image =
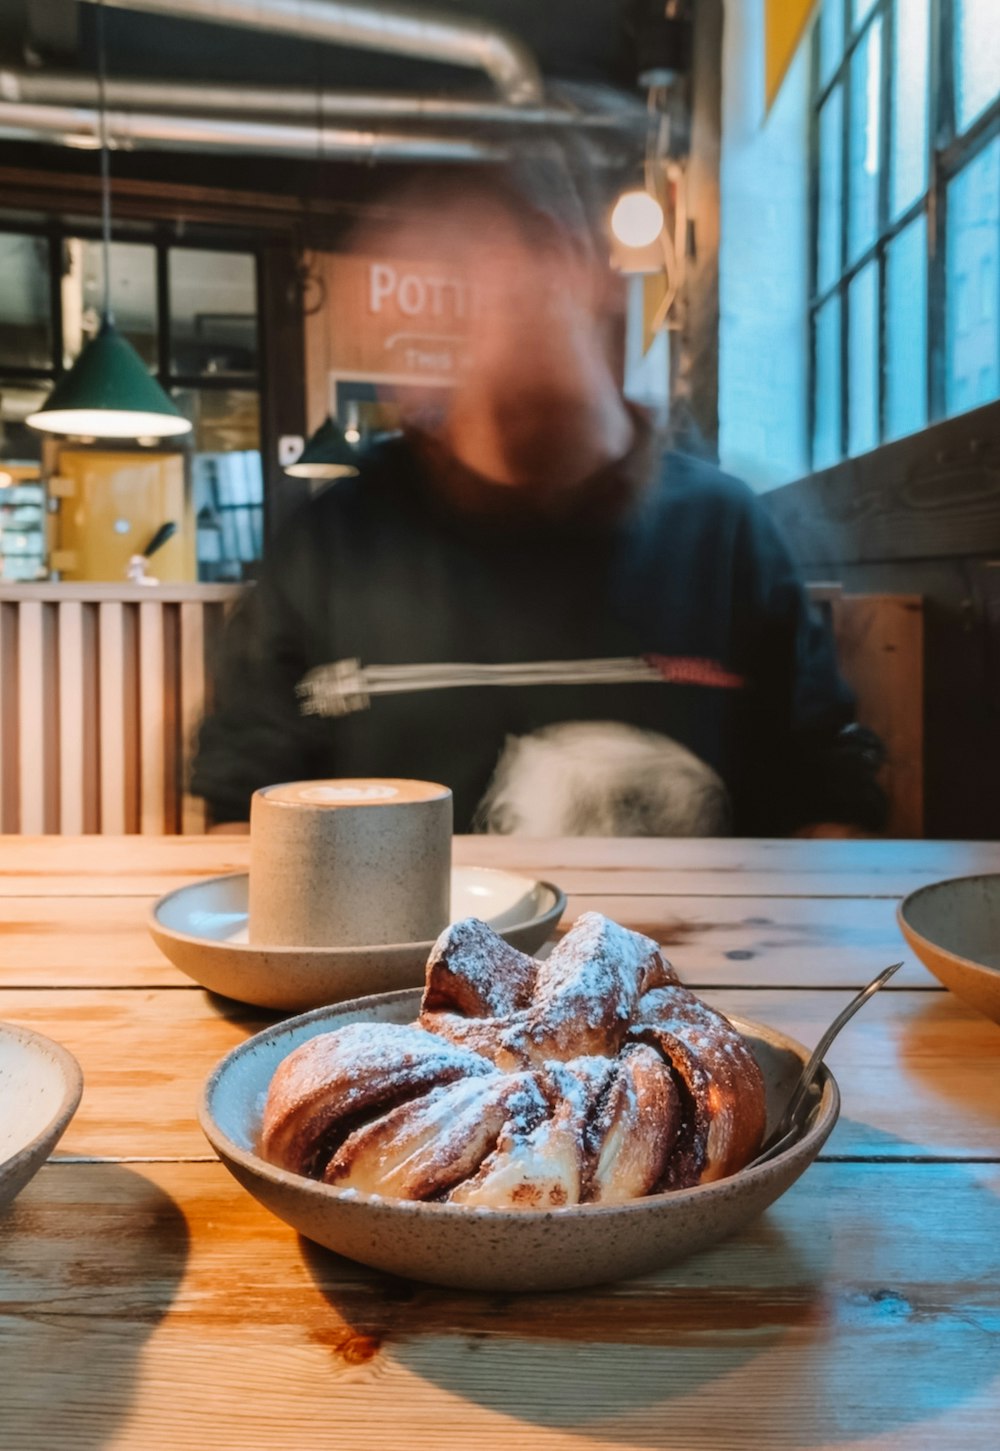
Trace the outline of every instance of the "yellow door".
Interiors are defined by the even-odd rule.
[[[165,583],[197,580],[196,535],[190,491],[186,485],[183,453],[116,452],[64,448],[60,454],[57,475],[50,480],[50,494],[58,499],[58,508],[53,517],[53,549],[50,566],[66,580],[124,581],[130,557],[143,552],[158,528],[169,521],[177,524],[177,533],[151,557],[149,573]]]

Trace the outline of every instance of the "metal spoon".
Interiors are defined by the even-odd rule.
[[[855,1014],[895,973],[904,963],[898,962],[886,968],[852,999],[827,1028],[805,1066],[777,1125],[758,1154],[746,1167],[751,1168],[770,1160],[790,1146],[803,1128],[802,1111],[816,1075],[831,1044],[845,1025]]]

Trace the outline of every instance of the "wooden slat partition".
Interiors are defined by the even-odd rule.
[[[22,743],[20,778],[20,829],[28,835],[45,832],[46,802],[45,779],[46,768],[45,750],[48,734],[46,730],[45,633],[42,604],[34,602],[21,605],[18,624],[19,628],[17,685],[18,694],[19,738]]]
[[[17,641],[16,626],[17,622],[16,605],[0,603],[0,833],[16,831],[17,781],[17,763],[19,756],[16,713],[17,695],[13,686],[17,669],[16,649]]]
[[[206,609],[196,601],[179,605],[179,657],[178,661],[179,695],[178,709],[182,746],[192,741],[198,726],[206,690]],[[184,790],[182,797],[180,830],[186,834],[200,834],[206,829],[207,821],[204,801]]]
[[[86,807],[88,774],[86,751],[86,702],[84,644],[84,605],[78,601],[67,601],[58,607],[59,797],[59,831],[66,835],[81,834],[94,829],[96,823],[88,818]]]
[[[140,829],[143,834],[160,835],[166,831],[168,811],[172,816],[173,801],[168,801],[169,785],[166,769],[167,741],[165,700],[166,696],[164,632],[166,621],[163,608],[153,599],[138,605],[139,625],[139,697],[140,701],[139,736],[141,745],[140,760]],[[180,823],[171,826],[177,831]]]
[[[184,790],[191,743],[204,706],[206,650],[221,630],[224,611],[240,591],[226,586],[163,586],[152,588],[67,584],[0,588],[0,830],[28,834],[170,834],[205,830],[203,805]]]
[[[122,834],[129,830],[130,824],[127,819],[125,779],[126,681],[124,606],[116,601],[104,601],[97,606],[98,617],[99,645],[96,662],[99,687],[100,794],[100,829],[107,834]]]

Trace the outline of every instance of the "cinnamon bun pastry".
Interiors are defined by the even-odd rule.
[[[364,1116],[372,1116],[454,1080],[495,1075],[496,1071],[484,1057],[468,1052],[414,1026],[372,1022],[351,1024],[308,1040],[280,1063],[268,1089],[260,1140],[263,1156],[280,1167],[313,1177],[321,1177],[337,1148]]]
[[[501,1069],[523,1068],[590,1054],[614,1055],[623,1040],[640,997],[654,987],[678,981],[654,940],[623,928],[598,913],[585,913],[536,971],[530,1004],[504,1016],[451,1011],[437,1012],[425,1002],[420,1025],[456,1044],[487,1056]],[[495,975],[503,977],[506,946],[498,936],[491,952]],[[477,952],[488,947],[487,928],[476,935]],[[480,1001],[489,1001],[487,993],[480,993]]]
[[[533,1074],[494,1074],[457,1080],[404,1103],[350,1135],[331,1159],[323,1176],[326,1183],[394,1197],[421,1201],[438,1197],[476,1173],[508,1123],[522,1125],[526,1131],[543,1120],[551,1109]]]
[[[458,1185],[448,1196],[450,1202],[504,1210],[560,1208],[584,1202],[615,1204],[650,1193],[662,1178],[682,1120],[680,1101],[670,1070],[653,1048],[639,1045],[627,1048],[617,1059],[583,1057],[566,1063],[550,1062],[540,1075],[553,1106],[549,1117],[534,1124],[507,1123],[492,1154],[484,1160],[477,1174]]]
[[[753,1157],[763,1136],[766,1118],[765,1090],[761,1071],[747,1042],[726,1018],[678,984],[653,990],[641,999],[629,1039],[654,1046],[671,1068],[683,1104],[683,1123],[660,1187],[667,1189],[682,1188],[719,1179],[737,1171]]]
[[[421,1014],[445,1012],[473,1018],[502,1018],[527,1007],[532,1000],[539,962],[511,946],[485,923],[475,918],[467,918],[452,925],[443,932],[433,947],[426,969],[426,983],[421,1006]]]
[[[535,1062],[547,1059],[564,1060],[586,1054],[614,1055],[623,1040],[640,997],[652,988],[677,980],[654,940],[624,928],[595,911],[583,914],[539,968],[533,1003],[523,1033],[524,1052]],[[508,1032],[508,1043],[515,1036]]]
[[[454,1188],[447,1198],[451,1203],[505,1210],[562,1208],[582,1201],[586,1175],[585,1129],[602,1081],[611,1065],[604,1060],[590,1064],[584,1062],[575,1072],[561,1064],[552,1063],[540,1078],[545,1082],[552,1109],[546,1118],[534,1124],[513,1120],[505,1125],[493,1154],[484,1160],[477,1174]]]
[[[681,1127],[682,1113],[681,1100],[670,1069],[655,1050],[645,1045],[627,1046],[616,1061],[613,1074],[597,1114],[588,1125],[586,1140],[591,1160],[588,1200],[608,1205],[651,1194],[663,1178]]]
[[[741,1168],[755,1153],[765,1125],[763,1078],[749,1045],[727,1019],[682,987],[654,941],[588,912],[541,964],[511,949],[485,925],[470,919],[447,930],[429,958],[419,1026],[358,1022],[308,1040],[280,1064],[271,1082],[263,1118],[261,1153],[275,1163],[343,1190],[503,1210],[546,1210],[590,1203],[607,1205],[718,1179]]]

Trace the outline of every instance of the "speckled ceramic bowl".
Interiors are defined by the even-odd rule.
[[[240,1183],[267,1208],[306,1237],[361,1263],[405,1277],[465,1289],[514,1291],[566,1289],[631,1277],[660,1267],[722,1239],[759,1214],[789,1188],[815,1158],[833,1128],[839,1111],[839,1092],[831,1073],[821,1070],[818,1107],[804,1136],[777,1159],[712,1184],[609,1206],[578,1206],[552,1211],[511,1212],[384,1199],[329,1187],[270,1165],[255,1152],[264,1099],[276,1066],[289,1052],[313,1036],[354,1021],[411,1022],[418,1012],[418,990],[367,998],[297,1017],[254,1036],[223,1059],[207,1080],[199,1112],[202,1127],[217,1153]],[[778,1119],[807,1056],[800,1044],[756,1023],[733,1019],[753,1047],[766,1081],[769,1125]]]
[[[65,1048],[41,1035],[13,1025],[0,1023],[0,1213],[29,1181],[51,1153],[76,1110],[82,1094],[83,1078],[78,1062]]]
[[[919,889],[907,896],[898,907],[898,922],[909,945],[931,973],[963,1001],[1000,1024],[1000,874],[985,874],[942,881]]]
[[[164,954],[181,971],[211,991],[272,1010],[294,1012],[422,984],[432,941],[338,948],[262,946],[247,942],[248,874],[240,873],[198,881],[164,896],[154,905],[149,921],[151,935]],[[566,895],[553,884],[490,868],[453,867],[451,889],[452,919],[478,915],[521,952],[533,953],[549,939],[565,910]]]

